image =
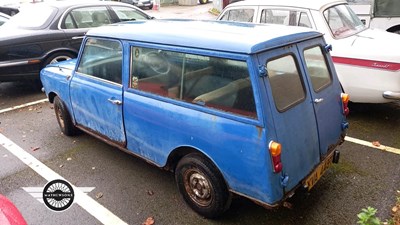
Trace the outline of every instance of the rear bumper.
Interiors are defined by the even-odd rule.
[[[400,100],[400,92],[385,91],[383,94],[383,97],[386,99],[396,100]]]

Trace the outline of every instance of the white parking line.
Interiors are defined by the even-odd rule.
[[[48,181],[58,179],[67,180],[49,168],[30,154],[24,150],[2,134],[0,132],[0,144],[2,146],[41,176]],[[126,225],[127,223],[122,220],[115,215],[110,211],[103,206],[87,195],[80,189],[72,185],[74,190],[75,197],[74,201],[80,206],[84,209],[103,224],[108,225]]]
[[[373,148],[382,150],[383,151],[391,152],[392,153],[399,154],[400,156],[400,149],[395,148],[383,145],[375,145],[371,142],[366,141],[350,137],[346,136],[345,139],[347,141],[361,145],[362,145]]]
[[[48,101],[47,97],[46,99],[39,100],[37,101],[31,102],[24,104],[8,108],[0,110],[0,114],[3,113],[11,111],[22,108],[27,107],[32,105],[36,105],[36,104]]]

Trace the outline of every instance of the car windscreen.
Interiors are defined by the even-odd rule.
[[[327,9],[323,12],[324,17],[332,33],[335,38],[342,38],[350,36],[359,32],[367,28],[365,26],[358,17],[351,9],[347,4],[342,4],[331,7]]]
[[[10,20],[4,25],[23,28],[30,29],[42,29],[48,26],[51,21],[52,21],[58,10],[58,9],[50,6],[44,5],[35,4],[33,5],[27,5],[20,8],[20,12],[14,16],[10,18]]]

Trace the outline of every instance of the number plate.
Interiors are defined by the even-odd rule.
[[[303,185],[307,187],[309,191],[315,185],[325,172],[331,165],[332,164],[334,152],[332,152],[328,157],[324,159],[312,173],[303,181]]]

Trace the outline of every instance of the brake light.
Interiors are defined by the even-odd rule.
[[[347,116],[349,114],[349,110],[348,106],[349,98],[350,98],[348,94],[342,93],[341,92],[341,97],[343,104],[343,111],[345,116]]]
[[[269,150],[271,154],[273,165],[273,169],[275,173],[278,173],[282,171],[282,167],[283,167],[281,160],[281,144],[273,141],[272,140],[269,144]]]

